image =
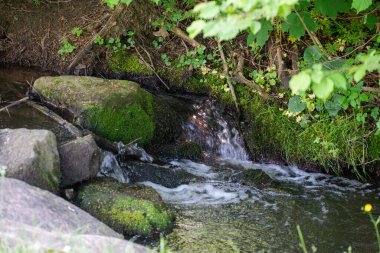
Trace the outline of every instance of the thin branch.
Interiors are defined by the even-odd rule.
[[[244,63],[244,58],[243,56],[239,56],[238,61],[238,63],[234,79],[237,82],[242,83],[257,91],[258,94],[266,100],[270,100],[271,99],[267,92],[261,87],[254,82],[247,79],[245,77],[243,73]]]
[[[170,88],[166,83],[159,75],[156,71],[154,67],[153,62],[150,56],[148,51],[143,47],[141,47],[146,54],[147,54],[149,59],[151,63],[152,64],[148,64],[138,50],[136,46],[135,49],[135,50],[137,54],[138,54],[140,58],[144,63],[144,64],[150,68],[159,80],[163,83],[167,90],[170,90]]]
[[[29,98],[30,97],[25,97],[21,99],[13,102],[6,106],[2,108],[0,108],[0,112],[4,111],[8,111],[8,109],[19,104],[28,100]]]
[[[224,71],[226,76],[227,83],[231,92],[231,94],[235,104],[236,110],[238,114],[238,119],[240,119],[240,115],[241,115],[240,111],[240,107],[238,101],[233,84],[229,75],[229,69],[225,56],[223,49],[221,45],[220,41],[218,41],[218,46],[220,54],[223,64]]]
[[[204,45],[189,37],[184,31],[177,27],[171,30],[172,33],[180,38],[195,48],[205,47]]]

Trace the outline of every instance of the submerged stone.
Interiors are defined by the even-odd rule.
[[[113,141],[120,141],[127,143],[136,140],[142,145],[167,143],[175,140],[180,130],[180,124],[176,113],[158,97],[141,88],[138,84],[130,81],[120,80],[108,80],[92,77],[61,76],[59,77],[42,77],[36,80],[33,87],[50,102],[61,108],[65,108],[73,113],[81,125],[88,128],[98,135]]]
[[[130,236],[138,234],[143,235],[148,237],[156,235],[161,232],[166,232],[170,230],[173,224],[174,218],[173,216],[163,203],[159,195],[150,187],[142,185],[131,185],[123,184],[109,178],[99,178],[81,186],[76,199],[76,203],[82,208],[117,231],[125,235]]]

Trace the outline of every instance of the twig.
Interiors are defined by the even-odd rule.
[[[195,48],[205,47],[204,45],[189,37],[184,31],[177,27],[171,30],[172,33],[180,38]]]
[[[36,103],[31,101],[30,100],[27,104],[40,112],[46,116],[50,118],[69,131],[73,136],[78,137],[82,137],[82,134],[80,130],[72,124],[64,119],[60,116],[47,108]]]
[[[380,95],[380,88],[368,87],[365,86],[360,89],[363,91],[371,92],[375,93],[379,93]]]
[[[227,83],[231,92],[232,98],[233,98],[237,113],[238,113],[238,121],[240,121],[240,114],[241,116],[240,107],[238,101],[233,84],[229,75],[229,69],[225,56],[223,49],[221,45],[220,41],[218,41],[218,45],[219,51],[223,64],[224,71],[226,76]]]
[[[269,100],[270,98],[270,97],[266,91],[261,87],[254,82],[247,79],[245,77],[243,74],[244,61],[244,57],[243,56],[239,56],[238,61],[238,63],[236,71],[234,78],[235,81],[241,83],[245,84],[250,87],[257,91],[259,95],[265,99],[265,100]]]
[[[29,98],[30,97],[25,97],[21,99],[13,102],[6,106],[2,108],[0,108],[0,112],[5,111],[7,111],[9,108],[19,104],[28,100]]]
[[[154,67],[153,62],[149,54],[145,48],[143,47],[141,47],[146,54],[147,54],[149,59],[151,63],[152,64],[148,64],[138,50],[136,46],[135,49],[135,50],[137,54],[138,54],[140,58],[145,64],[147,66],[151,69],[156,76],[164,85],[167,89],[168,90],[170,90],[169,86],[166,83],[159,75],[156,71]]]
[[[115,24],[116,26],[116,20],[126,8],[126,5],[122,4],[119,4],[112,15],[111,16],[108,20],[104,27],[94,36],[87,43],[81,51],[79,51],[70,64],[67,68],[66,71],[67,74],[70,74],[78,64],[92,48],[94,41],[98,36],[103,37]]]

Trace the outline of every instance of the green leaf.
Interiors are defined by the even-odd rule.
[[[320,83],[313,83],[312,88],[313,91],[317,97],[323,100],[326,100],[330,95],[333,91],[334,87],[334,83],[330,78],[326,77],[322,79]]]
[[[304,101],[303,103],[300,96],[295,96],[290,98],[288,104],[288,108],[289,112],[296,113],[302,112],[302,111],[306,109],[307,105]]]
[[[326,101],[325,105],[324,105],[330,116],[336,116],[341,109],[341,106],[339,102],[335,101],[334,102],[330,101]]]
[[[350,6],[349,1],[345,0],[333,0],[335,1],[327,0],[315,0],[315,10],[325,16],[334,17],[334,18],[341,12],[348,12],[350,8]]]
[[[207,2],[201,3],[195,6],[194,11],[194,12],[198,12],[200,17],[204,19],[211,19],[217,16],[220,12],[220,6],[214,1],[209,1],[211,2]]]
[[[251,32],[248,36],[247,41],[247,45],[251,46],[252,44],[253,46],[253,42],[256,42],[256,45],[260,47],[264,46],[265,43],[269,38],[270,31],[274,30],[272,24],[267,20],[263,19],[259,21],[261,26],[259,31],[255,33]]]
[[[343,74],[339,73],[335,73],[331,74],[327,77],[330,78],[334,83],[334,87],[339,90],[347,90],[348,83],[347,82]]]
[[[311,78],[309,74],[308,73],[303,71],[298,74],[294,75],[291,79],[289,83],[289,86],[293,93],[297,95],[300,94],[304,93],[310,86],[311,82]]]
[[[374,15],[370,14],[371,15],[367,15],[365,21],[366,21],[365,23],[370,30],[374,29],[374,27],[375,29],[378,22],[378,17]]]
[[[196,20],[187,28],[187,32],[188,32],[190,37],[193,38],[195,38],[202,30],[205,27],[206,23],[205,21],[201,20]]]
[[[287,18],[285,22],[282,23],[282,28],[284,32],[289,32],[289,34],[293,37],[298,39],[299,38],[305,35],[305,28],[302,22],[299,18],[296,13],[291,13]],[[314,21],[308,12],[302,12],[301,11],[300,16],[308,29],[311,31],[316,31],[317,27]]]
[[[372,4],[372,0],[353,0],[352,3],[352,8],[355,9],[356,9],[357,13],[361,12],[361,11],[365,10],[371,6]]]
[[[321,59],[323,55],[321,51],[318,46],[315,45],[307,47],[305,51],[304,52],[304,59],[307,63],[312,64],[317,62]]]
[[[357,69],[354,75],[354,78],[355,82],[358,82],[363,79],[366,73],[366,69],[364,68],[361,68]]]

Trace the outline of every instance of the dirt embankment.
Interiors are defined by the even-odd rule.
[[[4,0],[0,2],[0,64],[15,64],[25,66],[37,66],[47,70],[52,70],[61,73],[67,72],[67,68],[81,50],[85,48],[104,28],[112,15],[112,11],[104,5],[101,0],[42,0],[40,5],[36,6],[32,0]],[[139,30],[139,32],[149,29],[146,25],[156,12],[153,10],[139,8],[138,1],[122,11],[117,19],[113,20],[112,24],[108,27],[106,37],[112,37],[118,34],[126,34],[128,30]],[[105,49],[95,46],[90,50],[86,50],[85,55],[79,62],[81,66],[85,66],[87,70],[92,70],[97,63],[101,62],[104,58]],[[58,52],[63,47],[62,40],[67,39],[69,43],[76,47],[75,51],[63,58]],[[72,34],[72,29],[76,27],[80,28],[83,33],[79,36]],[[142,22],[142,18],[148,22]]]

